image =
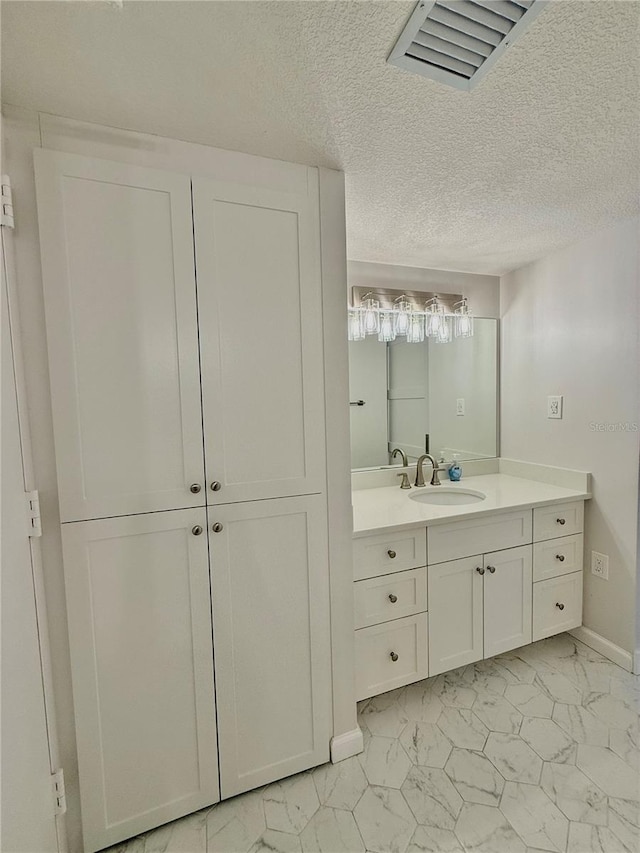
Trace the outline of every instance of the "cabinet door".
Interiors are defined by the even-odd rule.
[[[487,658],[532,642],[532,546],[528,545],[520,547],[486,554],[484,558],[484,657]]]
[[[430,676],[482,659],[483,655],[483,607],[482,603],[483,593],[482,557],[472,557],[428,566],[429,646],[429,672]]]
[[[223,503],[316,493],[325,490],[324,394],[317,174],[310,168],[308,190],[304,195],[194,177],[193,193],[206,458],[208,479],[219,484],[219,491],[207,490],[210,503]]]
[[[209,512],[210,527],[223,525],[219,532],[210,532],[212,575],[216,680],[217,685],[221,791],[223,799],[328,760],[331,729],[331,700],[326,508],[323,496],[314,496],[220,506]]]
[[[93,852],[213,803],[219,799],[208,562],[205,510],[201,508],[62,525],[73,687],[85,849]],[[204,530],[199,536],[192,532],[197,524]]]
[[[192,494],[190,485],[204,483],[191,204],[189,178],[168,172],[42,150],[35,152],[37,194],[61,518],[69,521],[204,505],[205,490]]]

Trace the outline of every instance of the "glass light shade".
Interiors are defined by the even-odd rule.
[[[380,331],[380,305],[379,301],[371,297],[362,300],[362,308],[364,315],[363,323],[364,325],[364,331],[366,335],[378,334]]]
[[[452,329],[451,316],[442,314],[440,318],[440,321],[437,333],[433,337],[434,343],[449,343],[452,339]]]
[[[444,307],[435,299],[426,304],[426,325],[425,332],[427,336],[436,338],[440,335],[444,324],[445,316],[445,311]]]
[[[362,309],[358,308],[351,308],[348,313],[348,340],[353,341],[363,340],[365,338],[364,323],[364,318]]]
[[[473,336],[473,317],[469,312],[465,302],[464,305],[456,309],[454,317],[454,329],[456,337],[469,337]]]
[[[379,341],[384,342],[394,341],[396,336],[395,327],[395,319],[393,311],[382,311],[380,315],[380,328],[378,336]]]
[[[404,336],[408,333],[410,325],[411,309],[411,305],[404,295],[394,300],[395,318],[395,331],[396,335]]]
[[[425,335],[425,318],[422,313],[412,312],[410,313],[409,328],[407,334],[407,342],[412,343],[418,343],[424,341]]]

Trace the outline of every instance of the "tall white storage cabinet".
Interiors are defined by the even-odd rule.
[[[96,850],[224,798],[327,761],[332,728],[326,466],[318,170],[304,167],[306,182],[288,180],[281,163],[282,187],[265,186],[256,170],[256,184],[228,182],[50,151],[36,151],[36,176],[63,543],[85,848]],[[255,158],[247,157],[247,173],[252,174]]]

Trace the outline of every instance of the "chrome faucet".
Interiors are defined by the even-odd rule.
[[[431,462],[433,470],[430,484],[433,486],[437,486],[441,485],[438,474],[438,472],[443,470],[429,453],[420,456],[417,462],[415,486],[418,487],[424,487],[425,485],[423,470],[423,462],[427,459]]]
[[[402,459],[402,464],[404,468],[408,467],[408,461],[406,453],[402,449],[398,447],[393,450],[391,454],[391,461],[395,458],[396,454],[400,454]],[[402,477],[400,489],[410,489],[411,486],[408,475],[405,471],[397,476]]]
[[[400,454],[402,459],[402,463],[403,467],[408,467],[408,461],[406,453],[401,448],[397,447],[391,452],[391,460],[395,459],[396,454]]]

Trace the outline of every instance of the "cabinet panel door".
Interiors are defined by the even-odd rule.
[[[73,687],[85,848],[92,852],[211,804],[219,799],[208,561],[205,510],[201,508],[62,525]],[[200,536],[191,532],[196,524],[204,529]]]
[[[328,761],[331,729],[331,700],[326,507],[322,495],[220,506],[209,512],[209,524],[222,524],[222,531],[210,534],[212,572],[216,681],[217,685],[221,791],[224,798]]]
[[[429,676],[435,675],[481,659],[483,655],[483,576],[476,570],[482,567],[482,557],[475,557],[437,564],[428,568],[429,644]]]
[[[201,178],[193,180],[194,216],[207,474],[209,481],[220,483],[220,491],[207,490],[209,503],[223,503],[316,493],[325,490],[324,395],[317,175],[309,169],[308,193],[294,194]]]
[[[189,177],[167,172],[55,152],[35,151],[36,179],[61,518],[67,521],[204,505],[205,490],[192,495],[189,485],[204,482],[191,205]]]
[[[484,558],[484,657],[487,658],[532,642],[532,546],[527,546],[486,554]]]

